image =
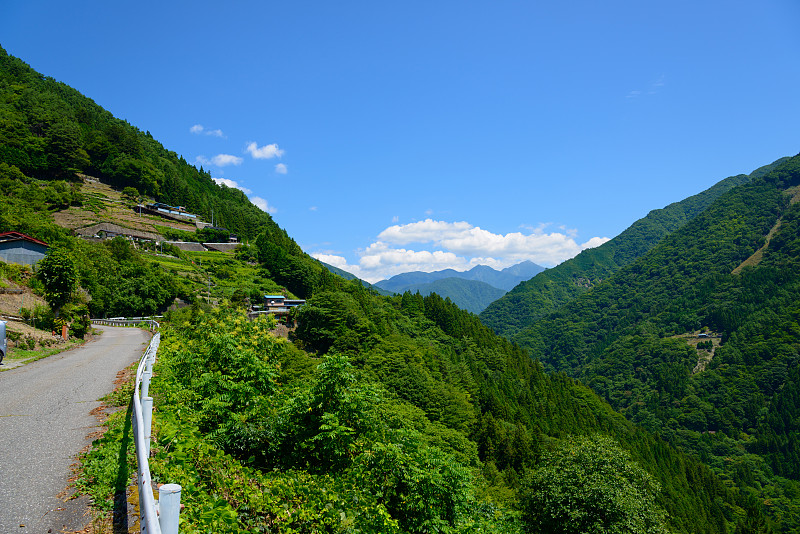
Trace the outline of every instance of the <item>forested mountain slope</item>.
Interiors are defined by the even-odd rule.
[[[593,288],[513,337],[549,368],[583,380],[629,419],[647,427],[711,465],[719,474],[742,487],[742,491],[769,500],[773,518],[783,518],[785,531],[797,530],[800,504],[800,448],[798,365],[800,358],[800,203],[796,203],[800,181],[800,155],[783,162],[768,173],[721,195],[710,207],[663,240],[649,252]]]
[[[405,290],[414,293],[418,292],[424,296],[434,293],[451,300],[459,307],[472,313],[478,314],[490,304],[505,294],[505,290],[493,286],[485,282],[454,277],[438,279],[428,283],[410,284],[405,286]]]
[[[739,185],[763,175],[783,161],[783,159],[758,169],[749,175],[738,175],[724,179],[703,192],[660,209],[651,211],[647,216],[637,221],[618,236],[598,247],[583,251],[577,256],[539,274],[529,281],[520,284],[500,299],[489,306],[480,315],[482,321],[500,334],[511,337],[541,318],[605,280],[620,268],[639,258],[665,237],[691,220],[704,210],[722,194]]]
[[[168,428],[160,434],[154,464],[162,480],[180,476],[195,490],[188,499],[186,520],[202,526],[211,516],[207,503],[213,494],[232,497],[215,505],[244,528],[342,528],[340,516],[357,530],[389,532],[521,532],[516,511],[518,499],[541,497],[526,475],[551,468],[581,468],[572,462],[552,464],[563,450],[568,455],[597,446],[596,453],[622,458],[615,476],[593,489],[616,506],[635,496],[620,489],[620,473],[641,468],[652,484],[652,497],[640,496],[649,508],[644,516],[657,519],[663,509],[669,518],[646,532],[707,532],[729,532],[750,522],[766,529],[759,503],[726,487],[711,471],[620,416],[585,387],[561,375],[549,376],[525,353],[481,325],[477,318],[435,295],[375,296],[356,282],[316,279],[312,298],[299,312],[295,347],[277,342],[259,326],[225,312],[173,315],[158,373],[165,385],[154,384],[160,416],[168,421]],[[522,508],[523,515],[550,511],[549,507]],[[603,513],[604,507],[595,502],[588,513]],[[574,480],[563,479],[565,494]],[[237,487],[246,479],[253,486]]]
[[[75,291],[75,305],[101,314],[125,305],[160,309],[178,295],[193,301],[192,306],[168,313],[151,395],[156,397],[152,467],[158,479],[183,484],[182,530],[204,532],[523,532],[554,518],[562,532],[586,532],[584,520],[605,531],[634,523],[639,532],[723,533],[769,531],[771,523],[745,475],[730,483],[649,431],[625,419],[588,388],[562,374],[550,375],[524,350],[493,333],[474,316],[436,295],[379,296],[361,285],[330,273],[237,191],[220,187],[146,135],[112,116],[69,87],[42,76],[3,52],[0,56],[0,193],[1,229],[23,231],[48,239],[62,259],[71,259],[82,292]],[[204,271],[179,270],[181,259],[144,254],[122,238],[96,243],[73,238],[54,224],[49,212],[83,200],[70,182],[76,170],[95,175],[119,187],[133,185],[170,203],[180,203],[197,212],[212,208],[225,217],[220,223],[256,240],[222,262],[203,257]],[[235,293],[212,308],[188,284],[214,280],[236,286],[246,269],[259,279],[251,288],[277,288],[309,301],[295,313],[298,324],[290,342],[273,335],[269,321],[248,321]],[[81,485],[110,507],[128,481],[130,432],[124,408],[117,413],[115,426],[85,459]],[[795,427],[782,411],[766,412],[776,437],[763,443],[776,456],[794,452],[781,439]],[[777,215],[785,206],[779,193],[771,197]],[[780,406],[796,402],[787,387]],[[786,235],[779,231],[772,240],[780,244]],[[778,260],[765,253],[763,263]],[[540,480],[552,482],[543,492]]]
[[[0,47],[0,162],[16,168],[29,178],[51,181],[74,181],[76,172],[99,178],[120,189],[129,186],[170,205],[183,205],[190,212],[210,221],[213,209],[215,223],[243,237],[255,237],[263,225],[275,226],[270,216],[252,204],[241,191],[215,184],[208,173],[189,164],[174,152],[167,150],[149,134],[117,118],[71,87],[36,72],[21,60],[9,55]]]

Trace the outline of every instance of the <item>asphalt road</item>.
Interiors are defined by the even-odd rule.
[[[101,404],[98,399],[113,390],[113,382],[118,372],[140,358],[149,342],[150,334],[143,330],[131,328],[95,327],[103,331],[99,339],[79,347],[0,374],[0,534],[57,532],[80,529],[92,520],[74,502],[66,503],[59,496],[67,487],[70,468],[79,452],[90,443],[88,435],[97,429],[97,420],[89,413]]]

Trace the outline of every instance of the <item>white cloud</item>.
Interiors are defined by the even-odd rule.
[[[267,200],[261,197],[256,196],[250,197],[250,201],[259,208],[263,211],[272,214],[276,213],[277,209],[271,206],[269,206]]]
[[[576,243],[574,234],[570,229],[565,233],[553,232],[548,234],[541,230],[526,234],[515,232],[504,234],[496,234],[471,225],[467,222],[449,222],[426,219],[426,220],[405,225],[393,225],[379,234],[378,239],[397,245],[406,245],[412,243],[429,243],[436,247],[468,257],[484,257],[505,258],[515,262],[529,259],[537,263],[548,265],[554,265],[575,255],[585,248],[590,248],[606,238],[595,238],[583,244]]]
[[[240,185],[235,181],[230,179],[224,178],[213,178],[212,176],[212,180],[219,185],[226,185],[227,187],[239,189],[245,193],[245,194],[249,195],[253,192],[250,189]]]
[[[309,207],[309,210],[312,211],[317,211],[318,209],[318,207],[316,206],[313,206]]]
[[[195,124],[190,128],[190,132],[194,134],[204,134],[210,136],[221,137],[225,137],[221,129],[206,130],[203,125],[199,124]]]
[[[288,173],[288,169],[286,165],[283,163],[279,163],[275,165],[275,172],[278,174],[284,174],[284,175]]]
[[[256,142],[252,142],[247,145],[246,150],[255,159],[271,159],[275,157],[281,157],[284,153],[284,149],[279,149],[277,143],[270,144],[260,147],[258,147]]]
[[[311,256],[318,260],[336,267],[346,270],[352,274],[357,274],[351,270],[353,269],[358,269],[358,266],[354,266],[348,265],[347,260],[343,256],[323,253],[315,253]]]
[[[196,162],[202,165],[213,165],[218,167],[222,167],[230,165],[239,165],[243,162],[243,158],[227,154],[218,154],[209,160],[209,159],[201,155],[196,158]]]
[[[222,167],[230,165],[235,165],[237,166],[242,164],[243,158],[236,156],[228,154],[218,154],[211,159],[211,163],[219,167]]]
[[[477,265],[486,265],[499,269],[527,260],[546,266],[553,266],[576,255],[583,250],[601,245],[609,239],[604,237],[594,237],[581,244],[575,240],[576,234],[571,228],[561,232],[544,233],[544,226],[535,227],[530,233],[514,232],[506,234],[495,234],[464,221],[450,222],[427,219],[414,223],[390,226],[379,234],[376,241],[360,252],[358,265],[335,265],[373,283],[403,272],[440,270],[450,268],[461,271],[470,269]],[[346,262],[340,255],[339,263]]]

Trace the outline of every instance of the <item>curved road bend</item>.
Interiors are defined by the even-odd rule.
[[[103,332],[97,341],[5,372],[0,373],[0,533],[54,533],[82,528],[91,521],[84,510],[77,510],[57,497],[67,486],[70,467],[78,453],[91,442],[86,437],[97,428],[97,422],[89,412],[99,406],[98,399],[113,390],[113,382],[118,372],[140,358],[149,342],[150,334],[141,329],[97,326]]]

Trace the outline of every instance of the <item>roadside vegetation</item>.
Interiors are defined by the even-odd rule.
[[[164,315],[163,340],[151,390],[156,404],[152,469],[157,481],[183,485],[182,532],[521,532],[525,531],[727,533],[792,531],[797,525],[797,348],[797,212],[782,191],[796,182],[796,161],[695,207],[665,212],[666,233],[619,249],[620,257],[599,269],[614,283],[582,277],[581,290],[561,292],[553,312],[525,325],[499,317],[499,324],[512,325],[519,345],[499,336],[474,316],[435,294],[382,295],[334,274],[304,252],[290,236],[239,191],[222,186],[140,130],[116,118],[69,87],[41,75],[0,50],[0,229],[23,232],[51,245],[50,259],[22,283],[47,304],[29,308],[29,320],[47,329],[69,323],[76,338],[88,332],[88,317]],[[66,211],[111,212],[99,191],[85,195],[81,183],[87,175],[112,188],[128,211],[143,195],[217,220],[247,243],[233,253],[186,252],[118,239],[80,240],[54,221]],[[111,510],[133,471],[129,403],[119,395],[120,410],[109,419],[109,431],[86,453],[80,485],[102,509]],[[247,320],[243,308],[267,292],[308,300],[290,319],[298,324],[286,341],[273,335],[271,320]],[[699,350],[676,337],[704,327],[724,335],[705,371],[692,375]],[[784,219],[758,266],[733,279],[729,273],[757,250],[779,215]]]

